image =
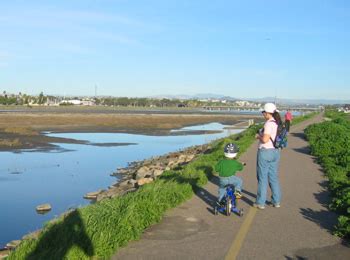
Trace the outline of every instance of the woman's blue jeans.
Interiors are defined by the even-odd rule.
[[[269,183],[272,193],[271,203],[275,204],[280,203],[281,199],[281,193],[279,181],[278,170],[279,163],[280,157],[280,149],[265,149],[263,148],[258,150],[257,157],[257,169],[258,189],[257,193],[256,204],[261,205],[265,205],[267,193],[267,186]]]
[[[228,177],[219,177],[219,191],[218,189],[219,196],[218,201],[221,201],[223,198],[225,194],[226,190],[225,186],[229,184],[233,185],[235,187],[235,191],[237,191],[241,192],[243,183],[242,179],[236,176],[232,176]]]

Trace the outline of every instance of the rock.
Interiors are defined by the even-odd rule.
[[[101,190],[97,190],[99,191],[91,192],[90,192],[84,195],[84,198],[87,199],[96,199],[98,195],[103,191]]]
[[[10,253],[10,250],[4,249],[0,249],[0,259],[6,259]]]
[[[95,200],[97,201],[97,202],[102,200],[106,198],[111,198],[115,195],[118,195],[120,190],[120,188],[118,187],[113,187],[105,191],[102,191],[97,195]]]
[[[150,176],[151,174],[151,172],[149,168],[150,167],[145,166],[141,167],[141,168],[137,170],[135,178],[136,180],[144,178],[148,175]]]
[[[185,161],[187,157],[187,155],[185,154],[181,154],[178,159],[180,161]]]
[[[116,185],[118,186],[122,186],[120,187],[127,186],[129,184],[129,180],[125,180],[125,181],[120,182]]]
[[[177,160],[176,159],[174,160],[175,159],[170,159],[168,162],[167,167],[171,167],[170,168],[176,165],[177,164]]]
[[[187,156],[186,161],[189,162],[191,161],[195,158],[195,154],[190,154],[188,155]]]
[[[128,193],[133,192],[137,190],[137,188],[132,188],[127,190],[126,190],[121,193],[120,196],[122,196]]]
[[[52,209],[51,205],[47,203],[48,204],[42,204],[37,206],[36,209],[38,212],[43,212],[50,211]]]
[[[11,250],[16,248],[21,242],[21,240],[14,240],[6,244],[6,248]]]
[[[134,179],[130,179],[128,182],[130,185],[135,186],[135,184],[138,182]]]
[[[38,230],[33,232],[23,236],[22,238],[23,240],[36,239],[38,238],[41,232],[41,230]]]
[[[137,185],[140,186],[153,182],[153,178],[144,178],[137,180]]]
[[[118,174],[125,174],[129,173],[130,170],[127,168],[119,168],[117,171]]]
[[[161,175],[164,171],[159,169],[156,169],[154,170],[152,176],[153,174],[153,178],[156,178]]]

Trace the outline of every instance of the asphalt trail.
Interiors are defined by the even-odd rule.
[[[229,217],[222,215],[215,216],[212,211],[212,207],[217,195],[217,178],[213,178],[207,185],[188,201],[176,208],[169,211],[160,223],[147,229],[140,240],[132,242],[126,247],[119,250],[112,259],[289,259],[350,259],[350,249],[342,240],[332,235],[337,219],[336,214],[328,210],[327,206],[330,199],[329,194],[326,188],[327,182],[320,167],[309,153],[308,143],[305,139],[303,131],[306,126],[315,122],[320,122],[323,118],[319,115],[292,128],[289,137],[289,147],[282,151],[280,170],[280,179],[283,196],[280,209],[267,205],[265,210],[258,210],[252,207],[257,189],[256,173],[256,153],[257,145],[253,144],[239,160],[247,162],[244,171],[238,174],[244,181],[243,197],[238,205],[247,213],[242,217],[233,214]]]

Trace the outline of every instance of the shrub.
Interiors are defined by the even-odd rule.
[[[312,154],[316,156],[323,167],[329,180],[329,187],[333,198],[331,203],[330,208],[336,211],[340,214],[337,227],[336,234],[345,238],[350,238],[350,180],[349,176],[350,164],[350,124],[349,120],[345,118],[343,114],[333,111],[325,112],[327,117],[333,120],[309,126],[305,131],[306,135],[311,147]]]

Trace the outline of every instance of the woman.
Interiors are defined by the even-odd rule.
[[[267,193],[267,186],[269,183],[272,193],[272,198],[271,200],[274,207],[280,208],[281,194],[278,173],[278,168],[280,157],[280,150],[275,148],[273,142],[276,138],[278,125],[282,123],[281,119],[276,107],[273,103],[266,103],[262,112],[265,119],[264,127],[260,130],[256,137],[259,141],[257,157],[257,170],[258,188],[256,201],[253,206],[261,209],[265,209],[265,204]]]

